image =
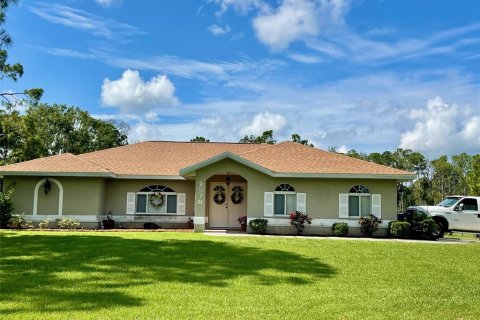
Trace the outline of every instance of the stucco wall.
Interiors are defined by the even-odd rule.
[[[353,185],[362,184],[368,187],[373,194],[381,194],[382,208],[382,219],[389,220],[395,220],[397,216],[396,193],[396,180],[352,179],[330,179],[288,178],[273,178],[229,159],[226,159],[201,169],[196,172],[197,185],[197,192],[199,182],[203,182],[205,186],[204,199],[208,191],[207,179],[218,173],[228,172],[231,174],[239,174],[248,181],[248,197],[247,210],[249,218],[259,218],[263,217],[264,207],[264,192],[273,192],[276,186],[281,183],[287,183],[291,185],[299,192],[307,194],[307,213],[315,219],[338,219],[339,211],[338,197],[340,193],[347,193]],[[203,201],[204,205],[196,204],[196,212],[208,215],[208,201]],[[351,220],[356,220],[359,218],[354,218]]]
[[[126,215],[126,198],[128,192],[136,192],[145,187],[151,185],[163,185],[169,187],[178,193],[186,193],[186,208],[185,215],[193,215],[195,194],[194,195],[195,187],[195,182],[186,180],[185,181],[173,180],[146,180],[112,179],[106,181],[104,211],[106,214],[110,212],[114,215]]]
[[[62,177],[55,177],[61,184],[63,188],[63,215],[93,215],[104,214],[104,202],[105,180],[101,178],[84,178]],[[14,181],[16,184],[13,195],[14,213],[17,214],[23,213],[28,214],[33,214],[33,206],[34,192],[36,184],[46,177],[12,177],[5,177],[4,188]],[[52,189],[46,196],[41,186],[38,192],[38,214],[58,214],[58,201],[59,191],[57,185],[52,182]]]

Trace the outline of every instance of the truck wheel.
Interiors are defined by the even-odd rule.
[[[437,231],[433,233],[433,238],[436,239],[443,238],[444,236],[445,231],[445,227],[441,221],[435,221],[437,225]]]

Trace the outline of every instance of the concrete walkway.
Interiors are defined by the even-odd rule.
[[[237,230],[216,230],[205,230],[205,235],[214,236],[229,236],[252,237],[282,238],[298,238],[303,239],[326,240],[337,240],[360,241],[387,242],[397,242],[414,243],[437,244],[465,244],[480,243],[480,241],[475,240],[471,240],[450,238],[444,238],[433,241],[426,240],[404,239],[382,238],[349,237],[321,236],[306,236],[284,235],[268,235],[250,234]]]

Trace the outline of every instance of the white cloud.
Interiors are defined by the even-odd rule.
[[[269,5],[264,2],[265,1],[259,0],[208,0],[208,2],[216,4],[221,8],[216,12],[217,17],[223,15],[229,8],[233,8],[234,10],[239,12],[242,14],[246,14],[253,9],[257,9],[261,11],[261,12],[269,10]]]
[[[159,119],[158,114],[155,112],[151,111],[145,114],[145,120],[152,122],[160,120]]]
[[[50,22],[90,33],[96,36],[100,36],[111,40],[117,38],[122,38],[129,36],[143,35],[146,33],[134,26],[103,17],[98,16],[82,10],[54,3],[50,3],[40,2],[31,7],[30,6],[30,11],[36,15]]]
[[[337,148],[337,152],[345,154],[348,153],[349,149],[346,145],[341,145],[341,146]]]
[[[210,26],[209,25],[208,29],[212,34],[217,35],[222,35],[227,33],[230,32],[230,27],[231,26],[227,25],[224,27],[219,26],[215,24]]]
[[[116,80],[110,80],[106,78],[103,83],[101,96],[103,105],[114,107],[119,107],[124,113],[133,112],[141,112],[155,108],[166,106],[173,106],[179,103],[178,99],[175,95],[175,88],[172,82],[168,79],[166,75],[160,75],[153,78],[146,82],[141,78],[138,71],[126,70],[120,79]]]
[[[278,9],[272,12],[257,16],[253,21],[253,26],[257,36],[260,41],[275,50],[281,50],[287,48],[293,42],[306,36],[314,36],[318,34],[319,26],[317,16],[317,8],[314,2],[306,0],[285,0]]]
[[[116,3],[122,1],[120,0],[95,0],[95,2],[104,7],[107,7],[111,6]]]
[[[409,116],[411,120],[415,121],[414,128],[406,132],[401,135],[400,147],[404,148],[408,148],[434,156],[441,154],[454,154],[462,152],[480,152],[480,116],[471,107],[465,106],[461,107],[455,104],[451,105],[446,104],[443,99],[437,96],[436,98],[428,100],[425,108],[412,110]]]
[[[308,64],[315,64],[323,62],[325,60],[320,57],[315,55],[311,55],[299,53],[292,53],[288,55],[289,57],[290,58],[295,61]]]
[[[267,111],[266,112],[260,113],[254,116],[250,123],[242,128],[239,132],[243,135],[261,135],[265,131],[270,129],[277,133],[281,133],[285,128],[287,124],[287,119],[283,115],[271,113]]]

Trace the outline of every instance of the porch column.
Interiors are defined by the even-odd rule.
[[[196,176],[195,198],[195,202],[194,225],[194,232],[205,232],[205,218],[206,194],[206,179],[201,176]]]

